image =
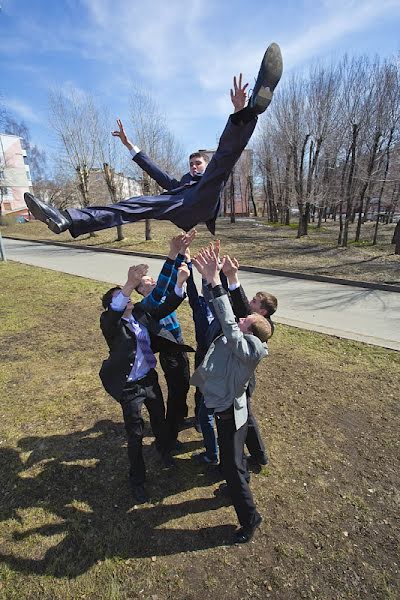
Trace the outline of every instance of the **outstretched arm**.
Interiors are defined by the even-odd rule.
[[[239,264],[236,258],[231,258],[228,254],[222,258],[222,270],[227,278],[229,286],[229,291],[232,302],[233,311],[237,319],[248,316],[251,312],[250,306],[244,290],[240,284],[238,276]]]
[[[114,137],[118,137],[131,153],[134,161],[162,188],[166,190],[174,189],[180,185],[179,181],[171,177],[163,171],[142,151],[130,141],[126,134],[121,120],[117,119],[118,130],[113,131],[112,134]]]

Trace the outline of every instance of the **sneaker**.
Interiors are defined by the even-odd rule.
[[[218,466],[218,460],[216,459],[213,460],[209,458],[206,454],[206,452],[201,452],[192,455],[192,458],[196,464],[201,465],[214,466]]]

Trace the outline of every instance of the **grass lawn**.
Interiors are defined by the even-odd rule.
[[[371,245],[374,223],[366,223],[362,230],[362,239],[359,244],[350,243],[347,248],[337,248],[338,223],[328,222],[320,230],[314,225],[309,225],[309,235],[300,239],[296,239],[296,227],[272,226],[262,219],[239,219],[233,225],[229,219],[218,219],[216,237],[221,239],[223,252],[236,256],[242,265],[251,265],[351,279],[385,283],[400,283],[400,257],[394,254],[394,247],[391,242],[395,225],[380,225],[378,243],[375,247]],[[178,232],[177,228],[169,222],[161,221],[152,221],[152,240],[145,241],[144,230],[144,222],[124,226],[125,241],[116,242],[116,229],[110,229],[96,233],[95,237],[83,236],[73,240],[68,232],[56,236],[44,224],[37,222],[18,224],[8,218],[5,225],[1,227],[2,234],[27,239],[45,239],[53,241],[60,241],[74,245],[79,244],[123,249],[127,251],[166,254],[170,238]],[[198,236],[192,245],[194,250],[210,242],[213,238],[204,225],[197,226]],[[354,239],[355,224],[350,229],[349,241]]]
[[[202,600],[207,597],[218,599],[392,599],[399,598],[399,534],[396,524],[399,508],[399,423],[400,355],[396,352],[279,325],[270,345],[270,356],[259,366],[253,406],[270,453],[271,465],[252,475],[252,489],[264,522],[251,543],[241,547],[231,545],[237,518],[231,505],[214,495],[218,477],[193,465],[189,454],[201,446],[199,435],[191,428],[180,434],[185,446],[173,472],[162,471],[147,431],[145,449],[151,502],[136,509],[130,498],[127,479],[128,466],[120,407],[103,391],[97,373],[107,350],[98,327],[101,295],[107,286],[93,281],[9,262],[0,264],[0,354],[0,478],[1,482],[0,569],[0,599],[89,599]],[[184,305],[179,312],[188,343],[194,343],[189,309]]]

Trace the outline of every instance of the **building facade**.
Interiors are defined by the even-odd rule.
[[[32,185],[29,167],[26,161],[26,152],[23,147],[22,140],[19,136],[7,134],[0,134],[0,198],[2,214],[26,215],[28,211],[24,201],[24,193],[32,191]]]

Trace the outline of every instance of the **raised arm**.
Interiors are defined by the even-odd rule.
[[[193,263],[202,275],[212,287],[212,292],[214,297],[213,302],[215,313],[220,322],[223,333],[232,351],[244,361],[256,364],[260,358],[259,349],[260,341],[253,336],[245,336],[240,329],[237,323],[227,294],[221,284],[220,274],[221,264],[218,260],[218,256],[212,247],[204,248],[193,260]]]
[[[165,301],[157,306],[150,309],[143,305],[143,300],[139,304],[142,308],[157,320],[163,319],[172,312],[177,309],[185,297],[183,287],[189,276],[189,270],[186,264],[184,263],[178,268],[178,275],[175,289],[172,293],[167,295]]]
[[[131,153],[134,161],[154,180],[155,180],[160,187],[166,190],[171,190],[179,186],[180,182],[176,179],[171,177],[157,166],[147,155],[131,142],[131,141],[127,136],[122,121],[118,118],[117,121],[118,129],[113,131],[112,134],[114,137],[118,137],[121,141]]]
[[[234,313],[237,319],[248,316],[252,312],[248,300],[244,291],[240,284],[238,276],[239,264],[236,258],[232,258],[228,255],[225,255],[222,260],[222,272],[226,275],[228,283],[231,300]]]

